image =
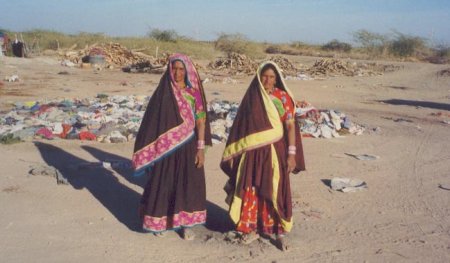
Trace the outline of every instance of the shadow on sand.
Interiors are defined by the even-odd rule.
[[[205,227],[210,230],[216,232],[224,233],[235,229],[235,228],[234,224],[229,216],[228,212],[224,209],[209,201],[207,201],[207,220],[206,225]]]
[[[84,160],[57,147],[52,145],[40,142],[35,142],[35,145],[40,152],[45,162],[49,165],[58,169],[69,182],[72,187],[78,190],[85,188],[107,209],[110,211],[113,216],[132,231],[141,232],[141,228],[137,213],[140,196],[137,192],[120,183],[112,171],[101,167],[97,167],[93,169],[77,169],[76,167],[81,164],[85,164],[89,161]]]
[[[440,110],[445,110],[450,111],[450,104],[433,102],[427,101],[404,100],[402,100],[404,99],[392,99],[388,100],[381,100],[377,102],[382,102],[387,104],[396,105],[402,105],[418,107],[430,108]]]
[[[78,190],[85,188],[115,217],[130,230],[137,232],[142,232],[141,223],[137,215],[139,201],[141,194],[119,182],[117,175],[119,175],[132,184],[142,187],[146,184],[146,176],[137,177],[133,176],[131,169],[106,169],[99,165],[92,168],[76,169],[89,162],[50,144],[39,142],[34,143],[47,165],[52,166],[59,170],[68,181],[71,186]],[[207,201],[207,217],[206,228],[211,231],[224,233],[233,229],[234,225],[229,216],[227,211],[212,202]],[[113,160],[120,162],[130,162],[127,158],[100,150],[94,147],[84,145],[80,147],[88,152],[100,162]]]

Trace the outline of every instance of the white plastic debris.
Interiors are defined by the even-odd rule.
[[[331,181],[331,188],[336,191],[349,192],[354,192],[363,190],[367,189],[367,185],[364,181],[357,179],[346,178],[334,177]]]
[[[20,80],[18,75],[14,75],[10,76],[8,78],[8,76],[3,79],[6,81],[11,82],[15,82]]]

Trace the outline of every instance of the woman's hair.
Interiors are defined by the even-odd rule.
[[[275,66],[271,63],[266,63],[268,64],[264,65],[260,72],[260,76],[259,76],[261,79],[262,74],[269,69],[272,69],[274,72],[276,76],[276,81],[275,86],[278,88],[285,88],[281,86],[283,85],[282,84],[281,77],[278,71]]]

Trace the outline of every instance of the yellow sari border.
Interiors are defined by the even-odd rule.
[[[275,210],[279,217],[281,224],[283,228],[286,232],[290,232],[292,228],[293,224],[293,219],[291,216],[290,220],[284,220],[280,215],[278,207],[278,190],[280,178],[280,169],[278,160],[278,156],[276,152],[275,148],[272,144],[271,149],[272,162],[273,172],[273,179],[272,198],[273,206]]]
[[[237,184],[239,184],[241,178],[243,165],[242,165],[245,161],[246,157],[246,153],[243,153],[241,159],[238,169],[236,177],[236,182],[235,191],[233,195],[233,199],[231,205],[230,204],[229,214],[233,222],[237,225],[240,220],[242,203],[242,200],[239,195],[239,192]]]
[[[269,95],[265,90],[261,81],[260,77],[260,73],[265,64],[272,62],[267,62],[259,67],[256,75],[258,80],[260,91],[262,96],[268,119],[271,124],[272,128],[267,130],[246,136],[239,140],[227,146],[224,151],[222,161],[226,161],[243,152],[261,147],[267,145],[271,144],[277,141],[282,138],[283,134],[283,124],[280,120],[278,112]],[[280,73],[280,69],[275,65],[277,64],[272,63],[277,69]],[[286,85],[284,83],[283,78],[281,78],[286,89]],[[292,95],[288,92],[290,96]]]

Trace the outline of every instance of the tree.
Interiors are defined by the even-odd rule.
[[[353,37],[355,42],[360,44],[363,48],[366,48],[368,52],[374,55],[378,55],[383,53],[387,48],[389,45],[389,41],[387,36],[367,31],[367,30],[362,29],[353,33]]]

